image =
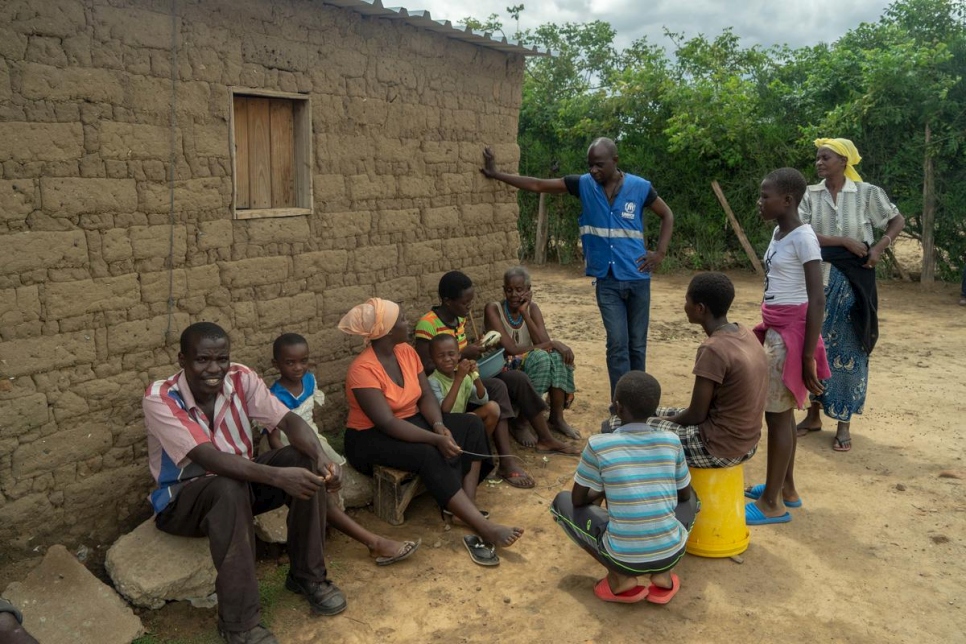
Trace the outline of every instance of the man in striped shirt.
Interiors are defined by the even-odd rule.
[[[652,376],[640,371],[630,371],[620,379],[615,390],[614,405],[624,424],[613,433],[590,436],[576,471],[572,492],[560,492],[550,508],[556,521],[572,539],[607,569],[607,577],[596,583],[595,594],[603,600],[629,603],[644,599],[656,603],[667,603],[679,589],[679,579],[670,572],[684,554],[686,541],[697,510],[697,500],[690,487],[690,477],[681,443],[674,433],[658,429],[645,422],[655,414],[660,398],[660,385]],[[637,575],[650,575],[650,586],[638,586]],[[604,499],[608,502],[606,510],[597,505]]]
[[[208,537],[217,572],[219,630],[228,642],[270,644],[278,641],[260,624],[259,595],[255,567],[253,516],[280,507],[283,503],[289,505],[288,541],[291,569],[285,587],[306,597],[314,614],[333,615],[346,609],[345,596],[327,578],[323,555],[326,513],[325,490],[337,491],[341,485],[341,470],[325,454],[312,428],[275,398],[255,372],[243,365],[229,363],[230,343],[226,332],[216,324],[201,322],[191,325],[181,334],[179,360],[182,371],[167,379],[149,385],[143,400],[151,472],[159,486],[150,496],[159,530],[181,536]],[[291,445],[253,458],[253,420],[272,431],[283,430]]]

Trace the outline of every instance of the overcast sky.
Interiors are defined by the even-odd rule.
[[[405,0],[403,6],[410,10],[427,9],[435,20],[448,19],[455,22],[470,15],[483,21],[492,13],[498,13],[508,37],[515,32],[515,23],[507,16],[506,7],[523,2],[525,8],[521,15],[520,29],[532,28],[546,23],[587,22],[599,19],[610,23],[617,31],[616,45],[621,49],[642,36],[647,36],[648,42],[673,49],[673,45],[663,34],[663,28],[691,37],[701,34],[712,38],[730,26],[746,46],[783,44],[798,47],[833,41],[862,22],[876,22],[890,2],[885,0],[539,0]]]

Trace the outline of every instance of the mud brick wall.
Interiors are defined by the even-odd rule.
[[[438,277],[448,269],[464,269],[480,286],[479,304],[496,294],[500,275],[518,254],[514,192],[495,187],[478,174],[482,144],[493,144],[508,168],[517,161],[516,133],[524,59],[452,39],[396,21],[368,17],[310,0],[179,0],[176,21],[176,56],[172,57],[172,21],[169,0],[7,0],[0,4],[0,491],[0,565],[50,543],[108,543],[133,516],[145,517],[150,483],[139,399],[147,383],[176,372],[177,335],[191,321],[212,320],[229,329],[235,360],[268,371],[271,340],[284,330],[308,336],[320,382],[332,401],[323,417],[329,430],[342,423],[344,369],[359,347],[334,328],[346,309],[373,295],[403,300],[412,320],[434,302]],[[229,121],[231,86],[302,93],[311,98],[314,204],[312,216],[233,221]],[[172,136],[171,69],[176,58],[175,221],[169,226],[169,164]]]

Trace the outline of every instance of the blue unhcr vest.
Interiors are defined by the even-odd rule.
[[[602,187],[588,174],[581,175],[579,184],[582,212],[579,222],[587,275],[595,277],[606,277],[609,269],[617,280],[627,281],[650,279],[650,273],[641,273],[638,269],[636,260],[646,253],[644,242],[644,203],[651,189],[650,181],[625,172],[623,185],[613,203],[609,203]]]

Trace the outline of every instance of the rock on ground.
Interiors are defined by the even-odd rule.
[[[346,508],[358,508],[370,505],[373,500],[373,485],[372,478],[359,473],[347,464],[342,467],[343,477],[343,485],[340,495],[342,499],[342,505]],[[275,510],[256,516],[254,522],[256,536],[261,540],[268,543],[279,543],[283,544],[287,542],[287,522],[288,508],[284,506]]]
[[[23,581],[10,584],[2,595],[19,608],[24,616],[24,626],[38,641],[47,644],[127,644],[144,633],[140,620],[113,589],[100,581],[60,544],[50,548],[43,560]]]
[[[287,542],[287,525],[288,507],[283,506],[271,511],[258,515],[254,519],[254,524],[255,534],[258,539],[268,543],[279,543],[283,544]]]
[[[368,506],[373,502],[374,487],[372,477],[363,475],[347,464],[342,467],[343,477],[342,497],[346,508],[356,508]]]
[[[210,596],[215,590],[216,571],[210,554],[207,538],[195,538],[179,537],[164,533],[156,529],[153,518],[144,522],[133,531],[120,537],[110,548],[106,557],[105,566],[117,590],[134,605],[154,609],[160,608],[168,601],[197,601]]]

